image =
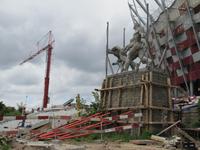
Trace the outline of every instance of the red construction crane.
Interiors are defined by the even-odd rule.
[[[49,80],[50,74],[51,58],[53,46],[53,44],[55,41],[53,38],[52,32],[50,30],[47,35],[48,37],[48,44],[42,48],[40,49],[35,53],[28,58],[26,59],[22,62],[19,64],[21,65],[31,60],[41,53],[45,51],[47,52],[47,58],[46,69],[46,73],[44,83],[44,89],[43,104],[43,108],[47,108],[47,106],[49,98],[48,94],[49,92]]]

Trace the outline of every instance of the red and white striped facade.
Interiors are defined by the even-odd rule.
[[[166,49],[165,60],[166,60],[162,67],[167,66],[170,73],[172,84],[176,85],[180,85],[184,83],[183,74],[184,71],[187,82],[194,82],[200,78],[200,50],[198,47],[197,42],[194,31],[192,27],[194,25],[196,33],[199,41],[200,37],[200,0],[188,0],[189,5],[191,14],[188,12],[187,5],[187,0],[175,0],[173,4],[169,7],[168,12],[168,19],[171,26],[169,29],[166,16],[163,11],[158,18],[154,23],[155,31],[156,29],[157,38],[158,42],[156,41],[154,33],[152,28],[150,29],[150,33],[149,37],[151,50],[150,48],[150,53],[154,56],[155,60],[154,59],[155,64],[158,64],[164,50]],[[179,56],[176,55],[175,46],[172,37],[174,38],[179,55]],[[183,65],[183,72],[181,68],[179,61],[179,58]],[[172,29],[173,35],[171,35],[170,28]]]

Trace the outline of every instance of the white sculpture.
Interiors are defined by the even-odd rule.
[[[145,36],[145,32],[143,27],[141,27],[141,25],[137,23],[135,23],[134,26],[135,34],[134,32],[133,37],[134,38],[130,39],[130,43],[123,49],[117,46],[113,47],[112,49],[108,51],[108,53],[113,54],[118,58],[117,63],[113,63],[119,65],[122,72],[124,71],[128,71],[129,67],[131,67],[133,71],[134,70],[138,70],[139,68],[140,63],[136,63],[133,61],[137,58],[139,58],[141,62],[141,63],[146,64],[150,63],[147,56],[146,52],[147,46]]]

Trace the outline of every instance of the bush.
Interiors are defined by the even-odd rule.
[[[13,107],[6,106],[1,100],[0,103],[0,115],[10,116],[21,115],[20,111],[17,110]]]
[[[149,131],[145,131],[137,138],[140,139],[150,139],[150,138],[152,134],[152,133],[149,132]]]
[[[10,150],[11,148],[8,143],[7,139],[2,137],[0,137],[0,150]]]

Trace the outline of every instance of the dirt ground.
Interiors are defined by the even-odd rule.
[[[86,150],[166,150],[160,146],[155,145],[141,146],[130,143],[109,143],[105,145],[106,144],[101,144],[89,143],[91,144],[86,144]]]
[[[163,146],[157,145],[143,145],[141,146],[130,143],[111,142],[107,143],[99,143],[93,142],[95,143],[74,143],[72,144],[77,146],[77,147],[81,146],[79,147],[81,148],[71,148],[74,147],[69,145],[73,143],[67,143],[66,142],[66,146],[63,146],[66,148],[59,148],[59,150],[167,150],[161,147]],[[12,146],[12,150],[56,150],[58,149],[48,148],[30,147],[28,147],[22,144],[16,143],[15,142]]]

